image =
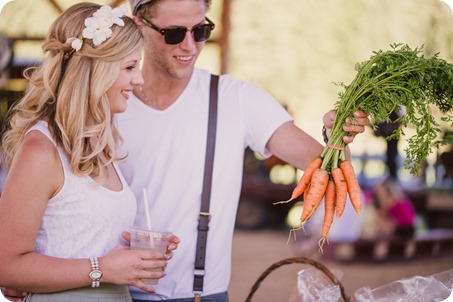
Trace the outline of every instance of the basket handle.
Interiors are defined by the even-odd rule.
[[[309,264],[313,266],[321,271],[331,280],[333,284],[338,285],[340,288],[341,295],[345,302],[349,302],[350,298],[346,295],[344,287],[341,283],[332,273],[328,268],[319,262],[316,261],[309,258],[303,257],[297,257],[291,258],[284,259],[273,264],[265,271],[260,276],[252,287],[250,292],[245,301],[246,302],[251,302],[251,299],[263,280],[274,270],[284,265],[295,263]]]

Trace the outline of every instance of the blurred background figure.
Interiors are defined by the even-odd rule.
[[[0,34],[0,88],[6,86],[9,76],[10,71],[13,63],[14,53],[13,54],[12,40]],[[1,189],[3,186],[4,181],[6,176],[5,171],[0,163],[0,195],[1,193]]]
[[[0,35],[0,88],[5,86],[8,78],[9,76],[9,72],[12,66],[14,56],[13,55],[12,40],[2,35]]]
[[[375,223],[376,231],[376,235],[379,237],[396,237],[409,238],[413,237],[415,230],[416,213],[411,200],[407,197],[402,188],[395,179],[390,177],[382,182],[376,184],[373,188],[373,195],[375,204],[377,211],[377,215]]]
[[[453,147],[451,144],[449,148],[449,149],[442,153],[441,153],[439,158],[440,160],[440,164],[443,170],[443,174],[440,178],[440,182],[442,187],[452,190],[453,190]],[[448,136],[448,133],[444,134]],[[449,134],[453,136],[453,133]]]
[[[378,124],[377,128],[374,134],[378,137],[383,137],[386,141],[387,146],[386,151],[386,165],[388,169],[389,176],[394,178],[398,178],[397,172],[398,170],[398,164],[397,160],[398,156],[398,144],[399,138],[385,139],[401,126],[401,123],[396,121],[400,115],[400,110],[395,110],[390,114],[390,118],[391,122],[385,122]]]

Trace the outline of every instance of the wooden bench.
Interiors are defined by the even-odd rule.
[[[435,229],[417,235],[410,239],[386,238],[372,240],[370,239],[362,239],[351,242],[334,242],[324,245],[324,251],[322,257],[325,259],[341,261],[364,261],[368,262],[373,261],[397,261],[417,259],[425,259],[435,257],[441,257],[448,256],[453,257],[453,229]]]

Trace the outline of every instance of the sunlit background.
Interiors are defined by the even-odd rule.
[[[228,42],[223,50],[218,43],[208,43],[197,64],[214,72],[226,71],[236,78],[254,82],[273,94],[290,112],[298,125],[321,142],[322,117],[337,101],[340,87],[334,84],[340,82],[349,83],[355,75],[354,65],[369,58],[374,50],[387,50],[392,43],[406,43],[413,48],[423,46],[425,55],[430,56],[436,53],[448,61],[453,61],[453,16],[450,1],[430,0],[322,0],[269,0],[265,1],[242,0],[228,1],[230,30],[228,34]],[[55,3],[63,9],[79,1],[63,0],[16,0],[10,1],[0,0],[0,34],[15,39],[14,49],[16,62],[38,62],[42,57],[40,46],[50,24],[58,14],[58,10],[51,3]],[[386,176],[386,169],[383,158],[387,144],[383,138],[374,136],[371,128],[350,146],[355,158],[354,165],[365,186],[378,179]],[[428,160],[428,166],[423,176],[415,177],[402,168],[398,172],[399,177],[406,186],[435,186],[438,179],[434,167],[437,155],[450,146],[432,152]],[[290,167],[278,164],[269,175],[275,183],[292,183],[301,174]],[[214,0],[209,16],[218,24],[212,38],[219,41],[222,31],[222,21],[224,1]],[[403,163],[406,144],[403,137],[398,147],[400,153],[399,164]],[[451,125],[443,125],[444,131],[451,131]],[[24,83],[10,83],[20,89]],[[221,71],[221,51],[225,65]],[[109,4],[113,2],[104,0],[94,2]],[[407,129],[406,135],[413,135],[411,129]],[[128,4],[127,0],[115,2]]]
[[[7,3],[13,1],[11,0],[0,0],[0,13],[1,13],[3,8]]]
[[[425,57],[437,53],[445,60],[453,63],[453,0],[228,0],[213,0],[213,5],[208,15],[217,25],[198,62],[198,66],[215,73],[226,72],[236,78],[256,83],[276,97],[294,117],[296,124],[321,142],[322,116],[335,105],[341,90],[335,83],[342,82],[348,85],[355,75],[354,64],[368,59],[375,50],[388,50],[391,43],[406,43],[412,48],[423,46]],[[14,40],[14,65],[37,64],[43,57],[40,46],[49,26],[58,15],[60,10],[80,1],[68,0],[0,0],[0,40],[5,37]],[[265,215],[282,211],[286,220],[285,230],[300,226],[301,201],[284,208],[271,205],[276,201],[271,193],[279,193],[284,186],[282,198],[286,198],[303,172],[276,160],[271,165],[257,154],[247,151],[244,166],[245,180],[254,175],[265,175],[265,185],[271,183],[270,190],[261,182],[252,187],[269,195],[262,200],[249,202],[242,195],[236,224],[243,228],[270,227],[270,220],[264,220]],[[386,140],[375,136],[369,127],[365,134],[358,136],[351,146],[354,167],[364,191],[365,205],[359,222],[351,207],[329,234],[331,242],[353,236],[367,238],[374,227],[372,199],[367,193],[375,183],[387,177],[388,170],[385,164]],[[429,155],[426,170],[415,177],[402,167],[406,145],[404,136],[399,142],[398,178],[405,189],[416,192],[425,190],[434,194],[425,196],[424,212],[417,217],[416,232],[424,232],[431,228],[451,228],[453,180],[446,184],[442,182],[442,169],[438,164],[438,155],[452,147],[445,146]],[[346,288],[351,291],[366,284],[372,288],[414,274],[428,274],[452,267],[448,260],[435,267],[431,260],[446,251],[451,254],[451,246],[436,244],[432,254],[411,263],[405,257],[400,266],[397,262],[366,263],[363,268],[346,261],[342,267]],[[230,300],[237,301],[249,288],[243,277],[254,279],[259,272],[250,268],[252,264],[268,265],[266,255],[274,259],[289,249],[272,237],[274,244],[269,244],[268,237],[263,245],[256,245],[256,238],[270,233],[239,233],[244,239],[239,238],[239,252],[233,253],[233,269]],[[17,79],[4,82],[0,76],[0,85],[13,92],[23,90],[26,84],[23,80]],[[270,290],[287,288],[289,274],[285,272],[270,283]],[[315,258],[320,256],[317,248],[318,234],[321,228],[315,224],[323,221],[321,215],[315,215],[311,234],[315,234]],[[102,4],[128,4],[128,0],[90,0]],[[305,256],[298,247],[308,246],[307,241],[297,239],[295,254]],[[0,98],[0,118],[7,111],[6,102]],[[453,132],[452,125],[442,125],[442,130]],[[282,301],[269,295],[265,301]],[[412,129],[406,129],[406,137],[413,134]],[[5,54],[0,51],[0,63]]]

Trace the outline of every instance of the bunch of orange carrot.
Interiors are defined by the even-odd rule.
[[[343,140],[343,136],[348,135],[343,129],[342,120],[354,121],[351,110],[345,113],[344,106],[348,103],[344,101],[339,103],[337,107],[337,116],[331,131],[331,135],[321,154],[312,160],[301,177],[288,200],[275,203],[276,204],[290,202],[303,195],[303,209],[300,217],[301,227],[306,223],[324,200],[324,218],[319,246],[321,252],[323,245],[327,240],[328,234],[335,218],[339,219],[342,215],[345,209],[348,194],[351,203],[357,214],[360,215],[362,205],[361,190],[351,162],[346,159],[345,151],[346,145]]]
[[[279,203],[289,202],[299,197],[303,194],[303,210],[300,218],[301,226],[310,219],[324,199],[325,211],[320,243],[320,250],[326,240],[335,216],[339,220],[345,209],[348,193],[353,207],[358,214],[360,214],[362,201],[361,198],[360,188],[351,162],[345,159],[343,148],[332,147],[329,143],[321,155],[315,158],[309,165],[295,187],[289,200],[280,202]],[[323,159],[329,152],[334,154],[333,164],[327,167]]]
[[[407,140],[405,167],[410,169],[411,173],[416,174],[434,148],[453,143],[453,136],[438,137],[442,131],[440,126],[443,122],[449,127],[453,127],[453,65],[435,55],[429,58],[423,54],[422,48],[411,49],[408,45],[394,43],[388,51],[375,51],[369,60],[356,64],[357,75],[349,85],[340,84],[344,89],[339,95],[339,101],[335,104],[337,114],[328,142],[322,153],[308,166],[293,192],[289,202],[304,194],[304,204],[301,220],[302,226],[313,214],[324,198],[325,212],[320,243],[320,249],[326,240],[335,215],[338,220],[344,211],[347,193],[356,212],[360,213],[362,203],[359,185],[351,164],[345,157],[343,137],[348,134],[343,130],[343,121],[353,121],[353,112],[360,110],[365,111],[376,124],[380,122],[391,122],[390,113],[401,107],[405,107],[404,114],[395,120],[403,125],[387,138],[396,138],[405,133],[401,130],[409,125],[415,128],[416,134]],[[436,107],[440,113],[440,119],[431,113],[431,107]]]

